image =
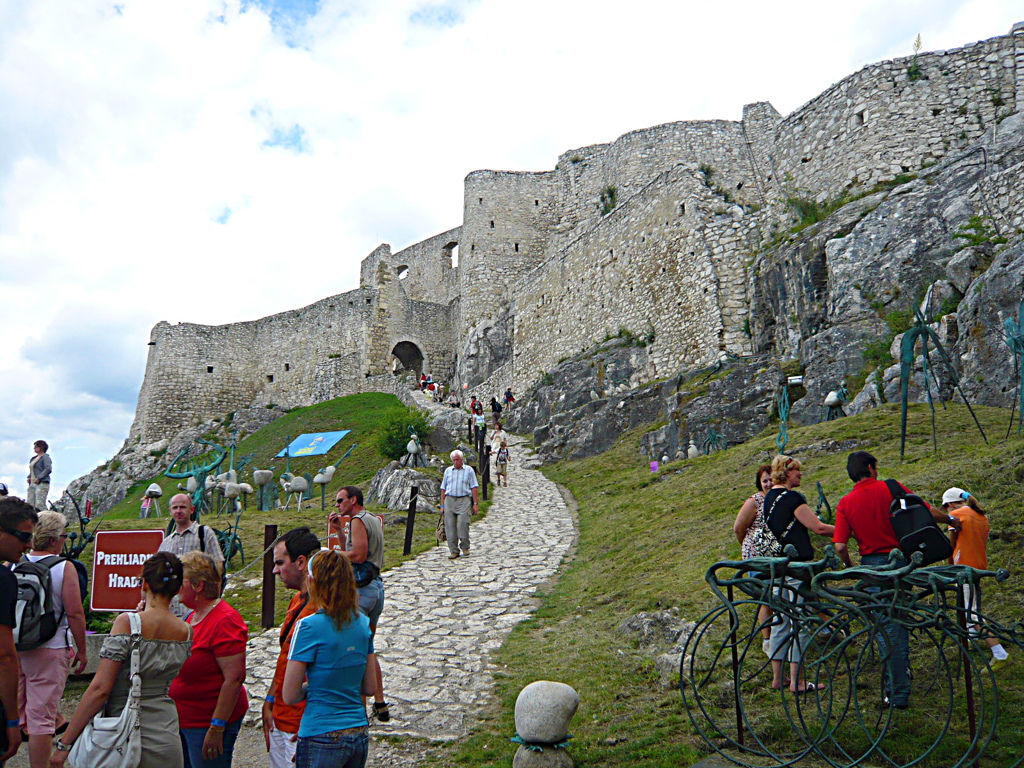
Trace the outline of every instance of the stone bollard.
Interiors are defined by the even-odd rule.
[[[515,721],[517,732],[517,741],[521,742],[513,760],[513,768],[572,768],[574,762],[565,748],[570,737],[568,732],[569,724],[579,705],[579,695],[573,688],[560,682],[536,681],[526,686],[519,694],[515,707]]]

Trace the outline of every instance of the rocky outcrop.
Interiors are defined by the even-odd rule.
[[[647,350],[616,338],[605,342],[593,351],[564,362],[552,370],[508,416],[506,426],[512,432],[531,433],[537,454],[545,461],[591,456],[609,449],[625,430],[665,420],[666,424],[642,437],[640,448],[652,460],[662,457],[681,458],[691,437],[702,446],[711,427],[729,444],[742,442],[761,431],[769,423],[774,395],[783,374],[779,366],[767,359],[724,361],[708,369],[682,374],[661,382],[637,386],[636,378],[646,367]]]
[[[86,492],[93,505],[94,514],[101,514],[122,500],[130,488],[139,481],[147,480],[163,472],[184,449],[201,437],[212,435],[214,441],[226,444],[231,438],[231,431],[236,430],[239,441],[285,414],[285,409],[256,407],[238,410],[231,417],[200,423],[182,430],[176,435],[145,444],[129,437],[111,460],[69,484],[68,492],[77,499],[82,499]],[[66,514],[73,510],[70,506],[64,510]]]
[[[417,511],[436,513],[438,508],[440,493],[440,484],[439,480],[414,469],[404,468],[397,461],[393,461],[385,467],[377,471],[370,484],[367,496],[367,501],[385,506],[394,511],[408,511],[412,486],[418,486]]]

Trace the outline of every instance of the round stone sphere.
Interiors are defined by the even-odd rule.
[[[579,707],[579,695],[572,687],[563,683],[550,681],[536,681],[524,687],[517,699],[515,707],[515,721],[517,733],[525,741],[535,743],[557,743],[563,741],[568,734],[569,724]]]
[[[520,746],[515,754],[513,762],[513,768],[574,768],[574,762],[571,756],[563,749],[546,748],[539,752],[533,751],[524,746]]]

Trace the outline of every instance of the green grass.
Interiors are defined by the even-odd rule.
[[[513,710],[516,697],[525,684],[540,679],[559,680],[575,687],[582,703],[570,729],[575,736],[570,750],[578,766],[676,768],[696,762],[707,749],[691,728],[678,693],[660,690],[651,658],[637,649],[634,639],[620,628],[623,621],[638,612],[678,606],[684,619],[698,620],[714,603],[703,576],[714,561],[739,558],[739,545],[730,529],[737,509],[753,491],[753,475],[762,451],[773,450],[774,430],[727,451],[685,462],[672,462],[653,475],[636,446],[643,429],[625,435],[613,449],[597,457],[555,464],[544,473],[570,488],[578,502],[579,542],[575,558],[562,567],[558,581],[544,594],[538,611],[516,627],[495,657],[497,700],[467,737],[431,765],[510,766],[515,747],[506,740],[514,734]],[[1024,441],[1015,435],[1003,442],[1008,414],[1000,409],[977,409],[992,444],[984,445],[964,407],[953,405],[938,414],[939,452],[932,454],[928,408],[916,405],[911,411],[907,459],[898,460],[899,408],[891,405],[858,416],[790,430],[790,449],[827,439],[863,441],[861,447],[875,454],[883,477],[895,476],[933,503],[954,483],[975,493],[989,512],[994,535],[1014,537],[1024,534],[1020,511],[1024,502]],[[1024,597],[1024,581],[1019,578],[1024,552],[1013,539],[996,538],[989,545],[990,567],[1007,567],[1015,576],[1002,585],[987,584],[985,611],[1007,624],[1020,618]],[[799,454],[804,464],[804,490],[814,507],[816,481],[821,481],[833,506],[852,485],[845,473],[847,451],[816,455]],[[916,732],[929,730],[929,703],[919,681],[913,709],[903,714],[897,749],[913,752]],[[998,673],[1009,721],[1017,716],[1024,693],[1024,658],[1018,658]],[[998,746],[1002,755],[981,765],[1003,765],[1007,754],[1022,754],[1024,737],[1005,728]],[[947,765],[940,752],[924,765]],[[780,738],[794,738],[786,729],[779,729]]]
[[[366,491],[375,472],[390,461],[377,453],[376,438],[378,429],[394,412],[406,409],[394,395],[367,393],[344,397],[292,411],[241,441],[236,451],[236,457],[255,452],[254,467],[276,466],[275,476],[284,471],[285,460],[272,457],[287,444],[287,437],[294,438],[303,433],[347,429],[353,431],[325,456],[291,459],[293,474],[314,473],[320,468],[339,459],[355,441],[359,445],[339,467],[332,482],[326,486],[325,508],[322,512],[318,490],[306,508],[258,513],[254,494],[240,520],[240,530],[247,566],[262,553],[265,524],[277,524],[279,534],[299,525],[308,525],[326,544],[326,515],[333,510],[332,501],[341,487],[354,484]],[[148,530],[165,527],[169,524],[168,505],[179,481],[162,476],[138,482],[123,500],[103,516],[101,530]],[[410,556],[403,556],[406,524],[393,524],[396,518],[406,515],[369,503],[366,508],[385,516],[385,571],[435,546],[436,515],[417,514]],[[261,592],[258,586],[227,593],[228,601],[240,611],[253,630],[259,627],[261,612]],[[161,500],[162,518],[137,519],[143,492],[154,480],[165,490]],[[291,594],[278,583],[276,594],[276,621],[282,621]],[[202,522],[215,528],[226,528],[230,521],[224,517],[205,515]],[[113,614],[93,614],[92,628],[102,630]],[[242,581],[262,576],[262,565],[256,564],[246,569]],[[243,567],[242,558],[236,556],[229,566],[229,574]],[[93,548],[89,547],[81,558],[91,568]],[[474,520],[483,519],[490,504],[481,501],[480,513]],[[251,483],[251,475],[247,469],[241,481]],[[429,500],[436,508],[438,500]]]

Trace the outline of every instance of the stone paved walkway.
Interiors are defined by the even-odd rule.
[[[511,461],[508,488],[494,489],[494,500],[486,517],[471,526],[472,554],[449,561],[447,547],[434,548],[384,574],[386,594],[384,611],[377,629],[376,646],[383,670],[385,694],[391,705],[392,721],[373,725],[373,732],[441,740],[455,739],[467,732],[476,711],[492,693],[494,668],[490,653],[501,645],[510,630],[536,607],[534,595],[540,585],[553,576],[576,537],[573,519],[557,487],[539,472],[524,441],[510,436]],[[250,678],[247,685],[254,700],[252,721],[272,672],[277,652],[277,628],[251,638],[249,654]]]

